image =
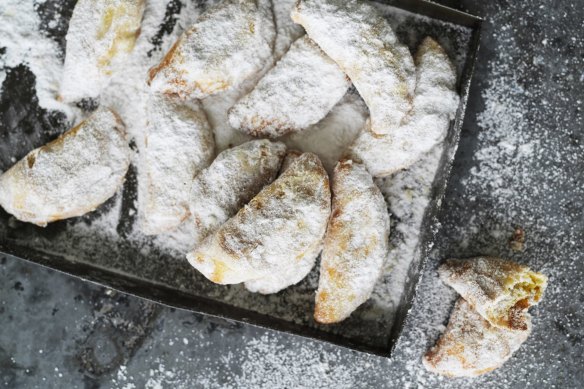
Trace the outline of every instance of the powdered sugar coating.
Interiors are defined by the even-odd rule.
[[[144,9],[144,0],[79,0],[74,8],[66,37],[67,48],[60,94],[64,101],[72,102],[87,98],[97,98],[108,83],[112,72],[112,64],[117,61],[121,61],[133,50],[136,39],[140,32],[140,26]]]
[[[0,176],[0,205],[20,220],[43,226],[50,222],[82,215],[95,209],[115,194],[123,182],[130,160],[130,151],[127,143],[123,124],[111,110],[102,108],[85,120],[53,141],[28,153],[25,157]]]
[[[215,283],[226,284],[239,283],[262,278],[277,273],[300,260],[307,253],[315,253],[315,248],[320,245],[325,232],[330,210],[330,192],[328,176],[315,154],[305,153],[293,162],[291,166],[275,181],[266,187],[232,218],[217,230],[215,234],[208,236],[199,247],[187,255],[189,262],[206,277]]]
[[[389,250],[388,240],[390,227],[389,216],[384,198],[364,166],[349,160],[341,160],[335,168],[332,180],[332,214],[325,238],[321,263],[319,283],[315,301],[315,320],[322,323],[334,323],[346,319],[355,309],[369,298],[380,275]]]
[[[478,257],[465,260],[450,259],[440,266],[438,271],[442,281],[457,291],[474,309],[494,326],[511,330],[524,331],[528,330],[528,316],[527,309],[540,301],[547,285],[547,277],[540,273],[533,272],[527,267],[513,262],[491,257]]]
[[[273,0],[274,16],[277,32],[274,50],[274,56],[276,60],[282,57],[287,51],[293,42],[305,34],[304,28],[293,21],[290,15],[292,10],[294,7],[297,0]]]
[[[177,96],[183,99],[190,98],[201,98],[236,87],[243,81],[262,69],[271,59],[276,34],[271,0],[226,0],[207,10],[190,29],[183,33],[158,66],[153,67],[149,73],[149,83],[154,91]]]
[[[415,70],[413,60],[408,48],[400,42],[387,21],[379,11],[368,2],[357,0],[300,0],[292,12],[292,19],[303,26],[309,35],[340,67],[348,75],[368,106],[371,114],[371,131],[377,134],[386,134],[399,125],[410,110],[415,84]]]
[[[298,132],[320,121],[345,94],[350,85],[350,81],[335,63],[308,37],[304,36],[293,43],[289,50],[284,56],[259,82],[252,92],[240,100],[236,105],[231,108],[229,115],[230,124],[234,127],[253,136],[265,136],[273,138],[294,132]]]
[[[496,369],[506,362],[528,337],[531,332],[531,317],[527,315],[527,330],[519,332],[506,330],[493,326],[478,313],[463,298],[459,298],[451,314],[447,328],[435,346],[427,352],[422,361],[425,368],[432,372],[451,377],[471,377],[481,375]]]
[[[210,166],[202,171],[195,179],[192,185],[189,197],[190,211],[198,229],[203,237],[215,232],[221,225],[234,215],[257,194],[266,185],[270,183],[276,178],[286,151],[286,146],[279,142],[273,143],[267,140],[254,140],[224,151],[219,154]]]
[[[140,214],[140,227],[144,234],[156,234],[174,229],[189,216],[189,193],[193,179],[212,162],[214,155],[214,143],[213,134],[201,105],[197,101],[187,104],[177,103],[166,97],[152,95],[147,109],[148,125],[145,131],[143,145],[139,155],[140,161],[138,193],[138,207]]]
[[[359,136],[351,146],[349,152],[352,157],[363,162],[374,176],[381,177],[389,175],[397,171],[408,167],[428,152],[435,146],[444,140],[448,130],[450,122],[454,117],[458,104],[459,99],[456,91],[456,72],[454,67],[444,50],[434,39],[427,37],[418,48],[416,56],[416,74],[417,82],[412,112],[407,117],[405,123],[392,129],[388,134],[382,135],[377,134],[371,128],[371,123],[367,123]]]

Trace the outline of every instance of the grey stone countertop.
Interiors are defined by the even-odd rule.
[[[164,307],[108,290],[10,257],[0,257],[0,386],[15,388],[261,388],[325,387],[346,388],[384,387],[579,388],[584,384],[584,314],[581,308],[584,303],[584,123],[582,113],[584,70],[584,7],[579,0],[553,1],[466,1],[449,0],[442,3],[485,17],[480,53],[460,145],[440,218],[442,225],[432,264],[449,257],[466,257],[483,254],[515,259],[549,275],[550,283],[544,301],[533,310],[534,330],[530,338],[502,368],[476,379],[446,379],[426,372],[419,361],[424,351],[435,342],[443,328],[456,295],[437,280],[434,265],[422,274],[416,301],[392,360],[360,354],[330,345],[239,324],[234,324]],[[508,241],[517,227],[525,231],[525,250],[511,251]]]

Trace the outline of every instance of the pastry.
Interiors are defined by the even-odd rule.
[[[201,245],[187,255],[188,261],[208,279],[219,284],[233,284],[260,279],[296,265],[307,259],[307,254],[314,255],[322,241],[330,212],[330,192],[327,174],[318,158],[314,154],[306,153],[296,159],[280,177],[266,187],[232,218],[225,223],[213,234],[208,236]],[[297,280],[290,278],[289,285]],[[288,286],[280,283],[277,288]],[[271,291],[278,289],[274,286]]]
[[[190,29],[184,32],[159,64],[150,70],[148,82],[153,91],[176,96],[182,99],[193,98],[202,98],[233,88],[257,72],[270,61],[276,35],[271,0],[225,0],[207,10]]]
[[[50,222],[82,215],[94,210],[100,205],[113,196],[122,184],[130,162],[130,151],[126,138],[124,125],[116,114],[110,110],[101,108],[88,118],[53,141],[28,153],[25,157],[0,176],[0,205],[19,220],[45,226]]]
[[[280,174],[281,174],[299,157],[303,154],[302,152],[295,150],[289,150],[286,154],[281,166],[280,170]]]
[[[198,174],[212,162],[214,155],[214,142],[212,130],[209,125],[205,114],[199,102],[195,101],[189,104],[180,104],[162,96],[151,96],[147,109],[148,125],[145,130],[143,147],[140,153],[138,196],[141,230],[146,234],[156,234],[175,229],[189,216],[189,194],[193,180]]]
[[[416,55],[416,73],[417,79],[413,109],[402,125],[385,135],[379,135],[372,130],[371,123],[367,123],[361,133],[351,146],[349,152],[351,157],[364,163],[372,174],[377,177],[383,177],[410,166],[436,145],[443,141],[447,133],[450,122],[454,117],[458,104],[459,99],[456,91],[456,71],[444,50],[433,38],[426,37],[418,49]]]
[[[261,79],[252,92],[241,99],[229,112],[229,121],[232,126],[253,136],[261,136],[275,138],[289,133],[301,131],[321,120],[342,97],[347,92],[350,82],[345,75],[333,61],[308,37],[304,36],[296,41],[280,61]]]
[[[112,73],[112,65],[123,59],[133,50],[134,44],[140,32],[140,28],[144,7],[144,0],[79,0],[74,7],[66,37],[66,52],[63,76],[60,91],[61,98],[67,102],[74,102],[86,98],[97,98],[108,82]]]
[[[190,193],[190,211],[203,238],[213,232],[235,214],[257,194],[265,185],[269,184],[276,178],[286,151],[286,146],[279,142],[273,143],[267,140],[253,140],[220,153],[210,166],[202,171],[195,179],[192,185]]]
[[[371,131],[376,134],[387,134],[400,124],[410,110],[415,86],[415,70],[413,60],[408,48],[400,43],[388,22],[375,7],[368,2],[360,0],[299,0],[292,12],[292,19],[304,27],[308,35],[347,74],[369,107],[371,118]]]
[[[434,347],[429,350],[423,358],[423,364],[426,369],[435,373],[451,377],[471,377],[484,374],[498,368],[507,361],[528,337],[531,331],[531,317],[526,315],[526,331],[511,331],[493,326],[472,308],[463,298],[459,298],[452,312],[446,329]]]
[[[335,323],[346,319],[356,308],[369,299],[388,253],[388,241],[390,226],[389,216],[384,198],[364,166],[349,160],[342,160],[335,167],[332,180],[332,214],[326,234],[321,258],[320,277],[315,302],[314,320],[321,323]]]
[[[524,331],[528,330],[528,320],[527,309],[540,301],[547,285],[547,277],[543,274],[534,272],[525,266],[501,259],[489,257],[478,257],[466,260],[450,259],[440,266],[438,270],[441,279],[459,293],[474,309],[494,326],[511,330]]]

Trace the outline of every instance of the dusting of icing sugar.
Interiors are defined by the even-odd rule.
[[[233,1],[229,0],[219,3],[208,8],[185,33],[181,35],[159,64],[149,71],[149,83],[154,91],[184,98],[203,98],[236,87],[244,80],[255,74],[272,60],[272,55],[276,34],[271,0],[243,0]]]
[[[345,319],[360,305],[369,298],[382,271],[388,252],[388,238],[390,231],[390,222],[386,204],[382,195],[365,166],[349,160],[342,160],[335,168],[332,177],[332,213],[325,237],[321,261],[319,281],[315,306],[315,319],[322,323],[334,323]]]
[[[153,95],[148,105],[148,125],[144,132],[143,148],[139,152],[138,201],[139,221],[142,231],[147,234],[155,234],[174,229],[189,217],[189,193],[192,181],[202,170],[211,164],[215,155],[213,134],[201,105],[198,101],[187,104],[180,104],[166,98]]]
[[[288,51],[266,75],[260,80],[251,93],[245,96],[232,107],[229,112],[229,121],[232,126],[254,136],[265,136],[273,138],[292,132],[299,132],[323,119],[338,101],[343,97],[350,85],[350,81],[335,63],[308,37],[304,36],[293,43]]]
[[[263,293],[274,293],[298,281],[294,274],[290,274],[285,271],[290,265],[305,260],[313,265],[323,238],[330,213],[330,193],[328,176],[317,157],[310,153],[305,153],[292,162],[290,166],[279,178],[264,188],[232,218],[218,228],[214,234],[210,235],[187,256],[189,262],[209,279],[219,284],[237,284],[242,282],[258,280],[276,273],[282,273],[282,277],[277,277],[272,281],[284,283],[277,285],[264,285],[266,289],[258,289]],[[309,266],[306,273],[313,267]]]
[[[74,118],[76,110],[57,100],[62,73],[62,53],[56,42],[48,37],[40,30],[41,23],[37,11],[39,1],[3,0],[0,6],[0,26],[9,26],[9,28],[0,28],[0,47],[5,49],[4,53],[0,53],[0,86],[5,78],[7,69],[22,64],[27,65],[36,76],[36,91],[40,106],[47,109],[62,111],[70,118]]]
[[[309,37],[319,45],[323,51],[331,57],[349,77],[369,107],[371,115],[371,131],[377,134],[385,134],[402,121],[411,108],[411,100],[415,86],[415,69],[413,59],[409,50],[398,38],[385,17],[373,6],[368,2],[352,0],[342,2],[327,0],[300,0],[292,11],[292,19],[304,27]]]
[[[112,73],[114,63],[123,64],[129,52],[133,51],[136,38],[139,33],[144,7],[144,0],[109,0],[105,1],[79,0],[75,5],[66,37],[67,45],[59,96],[66,102],[74,102],[87,98],[97,98],[107,84]]]
[[[270,183],[276,178],[286,151],[285,145],[281,143],[273,143],[267,140],[254,140],[224,151],[218,155],[210,166],[202,171],[195,179],[190,188],[189,203],[192,218],[203,236],[212,233],[234,215],[258,193],[266,185]]]

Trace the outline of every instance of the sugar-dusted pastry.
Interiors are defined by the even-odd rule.
[[[186,104],[178,103],[163,96],[151,96],[147,109],[148,125],[145,131],[143,144],[140,154],[138,196],[141,230],[146,234],[156,234],[175,229],[189,216],[189,195],[194,178],[213,161],[214,153],[214,144],[213,133],[200,103],[196,101]]]
[[[274,143],[267,140],[254,140],[221,152],[209,167],[203,170],[194,180],[190,193],[190,210],[198,229],[203,237],[213,232],[235,214],[267,185],[276,178],[286,151],[286,146],[278,141]]]
[[[110,110],[101,108],[88,118],[53,141],[28,153],[25,157],[0,176],[0,205],[19,220],[45,226],[50,222],[82,215],[94,210],[100,205],[113,196],[122,184],[130,162],[130,150],[127,143],[124,125],[116,114]]]
[[[377,134],[385,134],[394,130],[403,120],[410,110],[415,86],[415,72],[413,60],[408,48],[400,42],[387,21],[376,8],[367,1],[359,0],[299,0],[292,12],[292,19],[304,27],[309,37],[318,44],[323,51],[336,62],[339,66],[350,78],[369,108],[371,116],[371,131]]]
[[[350,82],[334,61],[329,58],[309,37],[305,36],[296,41],[280,61],[261,79],[252,92],[245,96],[230,110],[229,117],[230,124],[235,128],[254,136],[264,136],[274,138],[293,132],[298,132],[321,120],[342,97],[350,86]]]
[[[359,136],[350,148],[349,153],[354,159],[362,161],[373,175],[377,177],[383,177],[410,166],[436,145],[444,140],[448,130],[450,122],[454,117],[458,104],[459,98],[456,92],[456,72],[454,67],[444,50],[436,41],[431,38],[427,37],[418,48],[415,59],[417,80],[414,101],[413,110],[402,125],[385,135],[378,135],[371,129],[371,123],[367,123]]]
[[[434,347],[429,350],[423,358],[423,364],[426,369],[435,373],[451,377],[471,377],[481,375],[496,369],[506,362],[528,337],[531,331],[531,317],[526,315],[526,331],[511,331],[493,326],[472,308],[463,298],[459,298],[450,316],[449,322],[445,331]]]
[[[183,99],[190,98],[202,98],[234,87],[257,72],[270,61],[276,35],[271,0],[225,0],[207,10],[190,29],[184,32],[159,64],[149,71],[149,83],[154,91],[177,96]]]
[[[139,33],[144,7],[144,0],[78,0],[74,8],[66,37],[66,53],[63,76],[60,91],[61,98],[67,102],[72,102],[87,98],[96,98],[107,84],[112,73],[112,66],[116,61],[123,60],[132,49]]]
[[[303,154],[302,152],[295,150],[289,150],[286,154],[281,166],[280,170],[280,174],[281,174],[299,157]]]
[[[540,301],[547,285],[547,277],[540,273],[533,272],[527,267],[513,262],[491,257],[479,257],[465,260],[449,259],[437,269],[441,279],[459,293],[480,314],[494,326],[511,330],[526,331],[528,327],[528,320],[527,309]]]
[[[320,277],[315,302],[314,320],[321,323],[335,323],[346,319],[353,311],[370,297],[388,254],[388,241],[390,226],[389,216],[384,198],[364,166],[349,160],[341,160],[334,169],[332,180],[332,213],[324,242],[324,246],[321,258]]]
[[[330,212],[330,192],[328,176],[318,158],[314,154],[306,153],[294,161],[282,175],[271,184],[266,187],[232,218],[225,223],[213,234],[208,236],[201,245],[187,255],[188,261],[208,279],[219,284],[233,284],[260,279],[294,266],[300,266],[309,253],[315,256],[316,249],[322,242]],[[288,287],[278,278],[279,287]],[[298,280],[291,277],[288,281],[289,285]]]

